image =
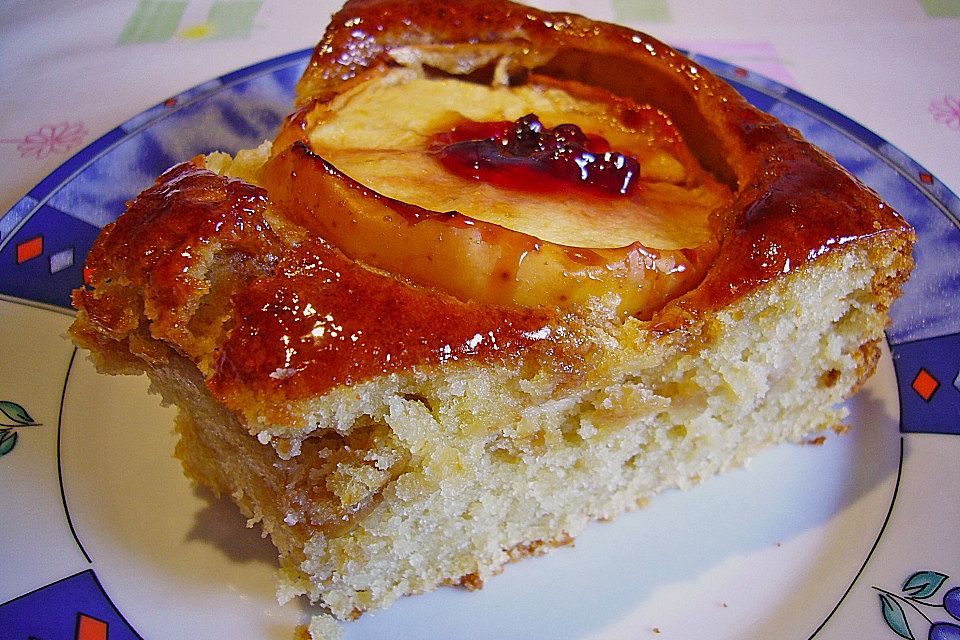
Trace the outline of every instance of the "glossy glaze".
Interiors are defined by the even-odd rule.
[[[417,365],[448,363],[463,360],[490,362],[516,362],[535,348],[555,344],[559,338],[548,314],[538,311],[462,303],[433,290],[415,288],[363,269],[312,238],[284,252],[273,273],[254,282],[233,300],[237,325],[219,351],[211,387],[225,397],[264,391],[289,397],[312,396],[340,384],[350,385]]]
[[[141,329],[136,311],[142,304],[150,333],[198,360],[207,374],[210,388],[231,407],[240,408],[253,401],[269,399],[268,416],[284,409],[276,400],[318,395],[339,384],[351,384],[414,366],[471,359],[486,362],[517,362],[525,355],[551,351],[560,362],[558,349],[564,339],[552,313],[461,302],[439,291],[409,285],[360,266],[317,237],[290,223],[284,211],[268,199],[264,190],[187,163],[171,169],[131,204],[127,213],[106,229],[90,254],[91,286],[77,291],[74,302],[98,328],[116,340],[129,340]],[[212,306],[233,320],[210,344],[213,351],[202,352],[192,322],[201,304]]]
[[[153,334],[180,342],[189,341],[189,315],[211,287],[204,269],[212,252],[250,257],[241,271],[249,278],[256,268],[267,269],[278,242],[277,236],[264,217],[268,201],[263,190],[240,180],[221,178],[190,163],[184,163],[169,170],[129,205],[125,214],[105,228],[89,253],[86,264],[89,287],[75,292],[75,305],[83,309],[104,326],[120,335],[136,329],[137,309],[130,298],[135,290],[143,289],[142,304],[144,313],[151,319]]]

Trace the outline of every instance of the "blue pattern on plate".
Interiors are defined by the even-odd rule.
[[[99,232],[99,228],[68,216],[48,205],[41,205],[18,231],[17,236],[27,241],[42,238],[43,251],[41,255],[18,264],[16,249],[0,253],[0,292],[19,298],[70,308],[70,292],[82,282],[83,261]]]
[[[129,625],[109,599],[92,570],[87,570],[0,605],[0,628],[3,638],[44,640],[80,638],[81,619],[85,617],[102,631],[103,640],[133,640],[142,638]],[[101,637],[97,634],[87,637]]]
[[[219,78],[215,78],[187,90],[170,99],[152,107],[126,121],[121,127],[126,133],[134,133],[138,130],[147,126],[154,121],[168,115],[172,107],[200,100],[218,91],[223,87],[223,83]]]
[[[957,370],[960,358],[960,333],[950,336],[921,340],[897,346],[894,359],[899,386],[902,432],[960,434],[960,385],[960,375]],[[923,381],[928,385],[925,390],[922,385]]]
[[[39,204],[35,198],[27,196],[16,203],[0,220],[0,247],[18,230],[20,226]]]

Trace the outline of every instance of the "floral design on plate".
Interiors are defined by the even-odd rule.
[[[4,400],[0,402],[0,413],[2,413],[2,418],[0,418],[0,457],[9,453],[15,448],[18,438],[18,433],[13,429],[20,427],[41,426],[41,423],[35,422],[26,410],[20,405],[14,402]]]
[[[946,574],[930,570],[913,573],[904,583],[899,594],[877,587],[873,588],[879,592],[880,605],[883,617],[888,627],[899,636],[911,640],[917,638],[914,631],[920,625],[926,625],[928,629],[927,637],[931,640],[960,640],[960,586],[955,586],[945,591],[941,599],[938,594],[949,578]]]

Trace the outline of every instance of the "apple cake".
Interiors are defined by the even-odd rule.
[[[333,19],[297,87],[296,103],[273,141],[232,157],[216,152],[170,168],[103,232],[88,256],[89,283],[73,295],[78,314],[70,333],[104,373],[148,374],[154,389],[177,408],[178,453],[188,477],[232,499],[279,549],[282,599],[304,594],[343,620],[447,583],[477,588],[507,562],[571,541],[592,520],[613,518],[669,488],[685,488],[742,463],[764,448],[841,428],[845,401],[874,370],[890,306],[910,271],[913,231],[896,212],[793,130],[754,108],[721,80],[649,35],[567,14],[551,14],[499,0],[427,1],[351,0]]]

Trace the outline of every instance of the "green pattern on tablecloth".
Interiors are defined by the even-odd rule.
[[[928,16],[933,17],[960,17],[960,0],[919,0]]]
[[[262,0],[216,0],[210,4],[204,21],[197,23],[189,23],[180,28],[189,0],[140,0],[119,38],[119,44],[155,42],[165,42],[175,35],[185,40],[230,39],[244,39],[249,37],[256,17],[262,5]]]
[[[126,44],[152,42],[163,42],[169,39],[176,31],[187,6],[187,0],[140,0],[118,39],[118,44]]]
[[[241,39],[249,37],[254,20],[262,4],[261,0],[218,0],[211,6],[208,16],[208,22],[212,28],[211,38],[218,39]]]
[[[655,22],[667,22],[671,20],[671,16],[669,0],[612,0],[615,16],[615,21],[624,22],[650,21]]]

